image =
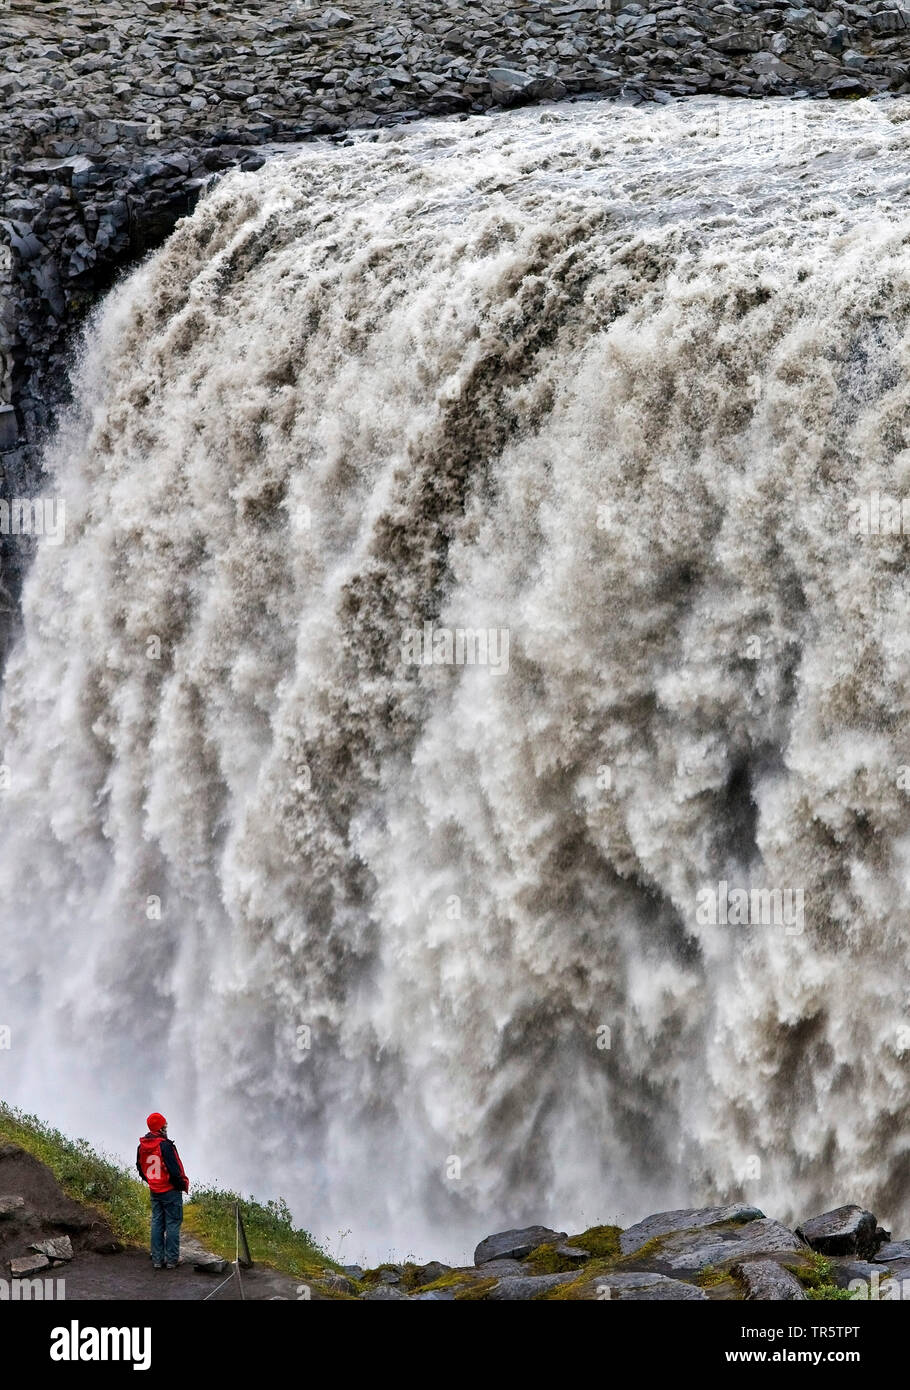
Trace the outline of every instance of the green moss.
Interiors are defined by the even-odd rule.
[[[591,1282],[586,1276],[571,1283],[567,1283],[545,1291],[536,1297],[534,1301],[580,1301],[589,1297],[588,1291]]]
[[[415,1290],[418,1285],[421,1267],[415,1263],[411,1262],[406,1262],[401,1268],[399,1284],[398,1287],[407,1292]]]
[[[557,1254],[555,1244],[542,1244],[531,1252],[522,1262],[531,1269],[533,1275],[539,1275],[569,1272],[577,1267],[577,1261],[573,1261]]]
[[[849,1290],[838,1287],[834,1282],[832,1265],[826,1257],[814,1251],[798,1264],[788,1264],[787,1268],[797,1276],[806,1291],[807,1299],[811,1301],[852,1301],[855,1295]]]
[[[728,1273],[708,1264],[696,1276],[696,1283],[704,1289],[717,1287],[725,1282],[732,1281]]]
[[[432,1282],[421,1286],[420,1292],[426,1292],[456,1288],[467,1283],[475,1282],[477,1277],[470,1271],[451,1271]]]
[[[373,1287],[381,1281],[381,1276],[383,1272],[393,1272],[397,1274],[401,1274],[401,1267],[391,1263],[383,1263],[378,1266],[364,1271],[360,1282],[366,1287]]]
[[[455,1294],[455,1301],[479,1301],[485,1298],[490,1291],[494,1288],[499,1281],[498,1278],[492,1277],[476,1281],[468,1287]]]
[[[594,1226],[580,1235],[570,1237],[567,1244],[587,1250],[592,1257],[609,1258],[617,1258],[621,1256],[620,1239],[622,1227],[611,1225]]]
[[[590,1298],[592,1285],[614,1272],[632,1267],[637,1268],[640,1263],[659,1258],[666,1236],[654,1237],[632,1254],[625,1256],[619,1255],[619,1227],[594,1227],[591,1232],[571,1239],[570,1244],[584,1248],[599,1247],[602,1255],[591,1250],[592,1258],[578,1270],[578,1278],[539,1296],[543,1301],[570,1301]]]
[[[614,1260],[591,1260],[583,1269],[575,1280],[546,1291],[538,1296],[538,1301],[568,1301],[589,1300],[596,1284],[602,1279],[606,1280],[611,1272],[615,1272],[618,1262]]]
[[[365,1271],[359,1283],[365,1288],[372,1288],[381,1282],[382,1273],[391,1271],[399,1276],[396,1286],[403,1292],[409,1293],[419,1289],[423,1291],[428,1288],[434,1289],[443,1285],[438,1281],[426,1286],[420,1283],[420,1274],[423,1267],[410,1261],[403,1264],[385,1263]]]
[[[670,1232],[652,1238],[632,1253],[621,1257],[617,1263],[623,1265],[636,1262],[652,1260],[658,1258],[667,1239],[677,1232]]]

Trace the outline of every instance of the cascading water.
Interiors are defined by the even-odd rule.
[[[909,1116],[910,632],[905,535],[858,534],[854,500],[910,489],[910,158],[906,104],[692,104],[660,109],[581,105],[435,124],[282,159],[218,185],[157,255],[109,297],[75,375],[78,404],[49,451],[50,491],[66,500],[66,543],[38,548],[4,690],[0,1014],[13,1030],[0,1070],[5,1097],[127,1154],[147,1108],[165,1108],[190,1168],[260,1195],[283,1194],[317,1235],[350,1226],[359,1248],[457,1255],[488,1230],[539,1218],[571,1228],[685,1203],[744,1195],[783,1219],[851,1199],[875,1204],[884,1218],[910,1217],[905,1131]],[[712,925],[697,904],[719,886],[803,895],[800,921]],[[413,661],[414,650],[446,658],[460,628],[492,638],[487,662]]]

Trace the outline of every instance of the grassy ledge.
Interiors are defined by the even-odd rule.
[[[71,1139],[40,1120],[0,1102],[0,1140],[17,1144],[48,1167],[69,1197],[98,1211],[107,1221],[118,1239],[128,1245],[145,1245],[149,1237],[149,1196],[140,1179],[108,1155],[97,1151],[84,1139]],[[337,1263],[321,1250],[309,1232],[294,1227],[290,1211],[282,1200],[264,1203],[213,1186],[195,1189],[184,1209],[184,1227],[208,1249],[231,1261],[236,1254],[234,1204],[239,1202],[253,1260],[293,1277],[317,1278],[325,1269],[338,1269]]]

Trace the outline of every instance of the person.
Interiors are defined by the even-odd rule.
[[[176,1270],[179,1264],[180,1242],[180,1229],[183,1218],[183,1193],[189,1192],[189,1182],[175,1145],[167,1135],[167,1119],[159,1112],[152,1112],[147,1118],[148,1131],[138,1144],[136,1166],[142,1179],[150,1188],[152,1213],[151,1220],[151,1259],[155,1269]]]

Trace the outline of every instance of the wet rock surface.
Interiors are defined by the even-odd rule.
[[[806,1301],[806,1294],[796,1276],[775,1261],[755,1259],[733,1267],[731,1274],[740,1280],[744,1290],[744,1301]]]
[[[905,1269],[900,1260],[892,1260],[889,1267],[861,1259],[815,1251],[797,1233],[750,1204],[739,1203],[709,1208],[679,1209],[654,1214],[624,1230],[600,1225],[572,1237],[540,1225],[494,1233],[478,1243],[474,1266],[454,1268],[442,1265],[389,1265],[362,1271],[354,1295],[366,1300],[457,1301],[801,1301],[836,1297],[838,1290],[848,1290],[857,1300],[901,1298]],[[871,1214],[856,1206],[825,1214],[826,1225],[855,1227],[854,1212],[872,1220],[872,1231],[881,1231]],[[907,1242],[895,1242],[888,1248],[901,1255]],[[428,1283],[427,1275],[439,1271],[439,1277]]]
[[[474,1256],[475,1266],[486,1266],[490,1261],[513,1260],[520,1260],[528,1255],[536,1248],[547,1242],[558,1244],[566,1240],[566,1233],[554,1231],[544,1226],[533,1226],[525,1228],[507,1231],[488,1237],[477,1245]]]
[[[797,1233],[814,1251],[831,1256],[856,1256],[862,1259],[871,1259],[889,1234],[879,1229],[873,1214],[855,1205],[848,1205],[808,1219],[797,1228]]]
[[[620,1238],[620,1247],[624,1255],[632,1254],[654,1239],[683,1231],[689,1233],[725,1223],[736,1222],[746,1224],[762,1217],[763,1213],[757,1208],[742,1204],[732,1204],[727,1206],[697,1209],[677,1209],[656,1214],[647,1218],[624,1231]]]

